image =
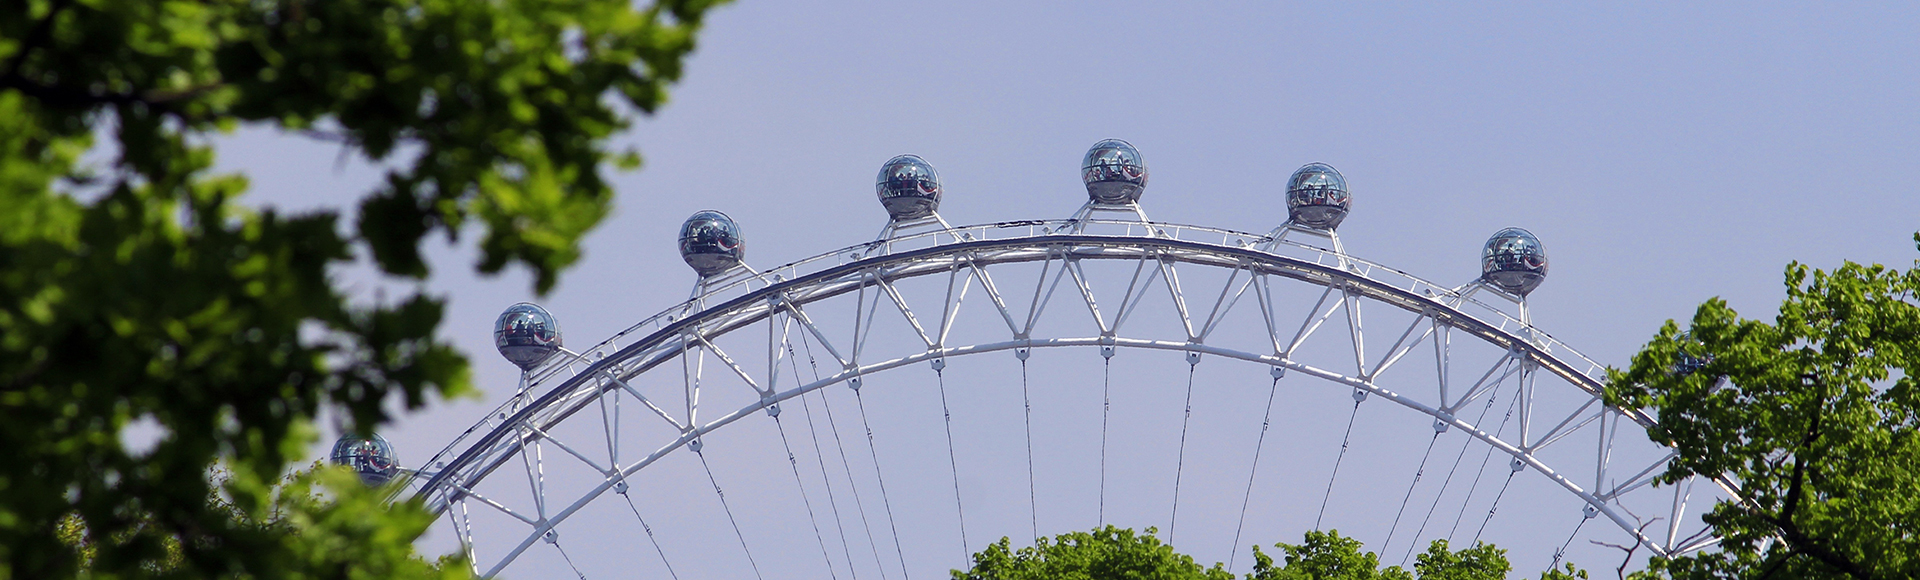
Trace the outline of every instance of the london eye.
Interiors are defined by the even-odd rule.
[[[582,577],[631,575],[801,577],[938,577],[999,537],[1035,537],[1109,523],[1146,528],[1244,570],[1250,522],[1275,518],[1319,528],[1367,525],[1386,565],[1438,538],[1472,542],[1507,518],[1552,518],[1577,536],[1642,546],[1656,556],[1709,548],[1715,540],[1687,504],[1739,494],[1727,480],[1654,485],[1673,451],[1647,440],[1648,413],[1609,406],[1601,396],[1605,367],[1531,322],[1527,300],[1552,291],[1543,241],[1521,227],[1450,243],[1480,255],[1481,269],[1434,281],[1346,252],[1337,229],[1357,209],[1346,177],[1327,163],[1311,162],[1273,184],[1270,231],[1250,232],[1151,220],[1146,159],[1126,140],[1103,140],[1088,150],[1081,168],[1086,197],[1065,217],[954,226],[940,215],[941,202],[992,203],[979,197],[946,194],[931,161],[907,154],[885,161],[876,180],[878,236],[822,234],[846,246],[785,265],[757,266],[745,250],[752,229],[718,210],[694,213],[676,237],[692,276],[651,278],[689,285],[690,297],[595,343],[562,342],[561,321],[534,303],[507,307],[494,330],[500,353],[523,372],[516,393],[431,457],[399,473],[385,441],[342,441],[333,455],[369,478],[398,477],[443,520],[440,528],[485,576],[556,565]],[[1558,488],[1562,504],[1501,514],[1501,499],[1517,478]],[[1352,464],[1380,446],[1417,459],[1391,480],[1357,481]],[[607,545],[633,564],[627,571],[582,569],[567,552]],[[633,533],[568,532],[583,517],[624,519]],[[705,506],[698,519],[648,517],[662,503]],[[1292,427],[1302,416],[1338,416],[1345,433]]]

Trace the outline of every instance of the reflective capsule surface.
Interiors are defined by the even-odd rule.
[[[1331,166],[1324,163],[1315,162],[1303,166],[1294,172],[1288,183],[1287,202],[1291,221],[1297,224],[1315,228],[1331,230],[1337,227],[1351,210],[1351,199],[1346,182],[1341,174]]]
[[[1677,338],[1682,345],[1675,354],[1671,375],[1682,377],[1692,375],[1713,361],[1714,357],[1710,354],[1704,357],[1693,355],[1687,345],[1694,342],[1689,333],[1683,332]]]
[[[1136,148],[1126,141],[1117,139],[1107,139],[1096,143],[1087,152],[1083,160],[1083,179],[1091,199],[1096,203],[1109,204],[1121,204],[1137,202],[1142,194],[1148,178],[1148,172],[1142,156]]]
[[[523,369],[530,369],[550,357],[562,347],[562,338],[557,321],[547,310],[535,304],[522,302],[509,307],[497,318],[494,333],[496,346],[502,356]]]
[[[685,221],[679,235],[679,248],[684,260],[702,277],[711,276],[725,271],[739,264],[744,258],[744,244],[740,229],[736,223],[724,213],[712,210],[702,210],[694,214]]]
[[[349,434],[338,439],[330,454],[330,461],[335,464],[345,466],[354,471],[368,486],[380,486],[392,480],[399,472],[399,464],[396,453],[389,442],[377,434],[370,438],[362,438]]]
[[[1537,237],[1523,228],[1506,228],[1493,235],[1485,244],[1483,254],[1483,281],[1513,294],[1524,296],[1539,286],[1544,280],[1548,271],[1548,258],[1543,246]]]
[[[879,199],[893,220],[897,221],[927,217],[937,211],[943,191],[937,173],[928,162],[916,155],[901,155],[888,160],[881,169],[876,179],[876,191]]]

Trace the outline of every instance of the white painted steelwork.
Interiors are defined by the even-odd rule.
[[[525,539],[496,557],[489,553],[486,575],[495,574],[573,514],[610,489],[625,493],[627,478],[684,446],[698,452],[702,436],[805,393],[843,382],[858,389],[862,376],[909,365],[980,353],[1077,346],[1166,350],[1246,361],[1313,377],[1380,397],[1434,417],[1436,429],[1458,429],[1514,458],[1516,468],[1539,472],[1660,555],[1678,554],[1714,544],[1708,532],[1680,533],[1686,486],[1677,486],[1666,533],[1653,538],[1614,501],[1655,481],[1671,454],[1647,465],[1628,465],[1635,474],[1623,481],[1608,479],[1620,418],[1648,427],[1655,420],[1642,411],[1609,407],[1600,398],[1605,367],[1525,322],[1524,299],[1480,284],[1452,288],[1337,251],[1286,239],[1287,225],[1268,235],[1148,221],[1095,220],[1084,207],[1079,219],[1013,222],[933,229],[845,248],[765,271],[737,267],[702,279],[695,297],[578,353],[566,352],[525,374],[526,395],[507,402],[453,441],[409,481],[420,499],[452,520],[464,547],[473,551],[467,504],[478,503],[528,525]],[[1519,436],[1503,438],[1460,417],[1460,411],[1515,375],[1519,381]],[[605,413],[631,397],[680,434],[637,457],[622,457],[619,413]],[[1352,340],[1352,371],[1294,359],[1293,354],[1342,309]],[[1454,333],[1462,333],[1508,354],[1464,390],[1446,380]],[[604,476],[600,484],[578,497],[547,497],[543,464],[548,445]],[[1127,335],[1125,323],[1157,279],[1184,327],[1184,336]],[[1589,481],[1546,463],[1536,453],[1595,422],[1601,426]],[[962,300],[977,285],[993,307],[975,314],[999,319],[1005,325],[1003,340],[955,344],[948,341]],[[1437,393],[1395,391],[1377,380],[1424,343],[1431,342],[1439,377]],[[783,350],[802,336],[821,345],[832,373],[798,386],[780,385]],[[1366,353],[1361,304],[1380,304],[1416,315],[1385,352]],[[475,492],[482,481],[514,462],[525,468],[532,505],[513,505]],[[758,373],[715,344],[717,338],[767,324],[767,366]],[[1133,281],[1116,300],[1104,301],[1082,268],[1087,259],[1132,262]],[[807,314],[815,302],[850,295],[856,302],[853,337],[832,337]],[[604,450],[551,437],[554,427],[598,405],[605,434]],[[1256,308],[1267,330],[1261,344],[1210,344],[1214,329],[1231,315],[1251,316]],[[1278,283],[1309,284],[1321,296],[1304,321],[1279,313],[1269,288]],[[882,311],[896,312],[918,334],[919,344],[868,345],[865,330]],[[1572,413],[1538,416],[1535,379],[1544,376],[1588,401]],[[1047,316],[1090,317],[1098,333],[1063,336],[1036,335],[1036,322]],[[1224,269],[1227,283],[1189,299],[1180,286],[1179,269]],[[1032,288],[1004,288],[991,276],[997,265],[1040,263],[1041,276]],[[646,372],[679,373],[685,393],[648,393],[633,384]],[[945,297],[905,297],[900,280],[945,276]],[[749,391],[752,402],[716,413],[699,409],[701,389],[738,397]],[[1481,296],[1501,297],[1521,305],[1514,314]],[[658,400],[684,398],[685,408],[665,409]],[[941,303],[938,312],[916,312],[912,304]],[[1014,296],[1033,298],[1025,309],[1013,306]],[[1722,479],[1721,490],[1738,498],[1737,488]]]

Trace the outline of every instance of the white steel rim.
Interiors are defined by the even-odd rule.
[[[1089,347],[1178,351],[1268,365],[1280,373],[1300,373],[1386,399],[1435,418],[1437,428],[1459,429],[1548,478],[1628,533],[1659,556],[1687,553],[1718,542],[1704,531],[1682,536],[1678,521],[1685,508],[1684,486],[1677,486],[1664,541],[1649,535],[1612,501],[1654,483],[1673,452],[1648,465],[1626,466],[1634,476],[1609,484],[1611,441],[1605,433],[1624,418],[1643,428],[1655,423],[1645,411],[1608,407],[1601,398],[1605,367],[1524,321],[1524,300],[1475,284],[1451,288],[1334,250],[1288,239],[1288,225],[1263,235],[1199,226],[1142,221],[1081,218],[937,228],[837,250],[763,272],[740,267],[701,282],[690,299],[578,353],[565,352],[523,376],[524,393],[498,407],[411,475],[407,485],[438,514],[474,501],[528,525],[527,536],[484,572],[491,577],[576,512],[655,461],[743,418],[812,391],[843,382],[857,387],[864,375],[945,358],[1019,349]],[[1457,415],[1488,392],[1485,381],[1449,394],[1443,367],[1438,400],[1384,387],[1374,380],[1442,330],[1464,333],[1508,352],[1521,381],[1545,371],[1590,398],[1578,411],[1538,419],[1522,397],[1519,439],[1510,442]],[[1255,289],[1271,344],[1266,353],[1206,343],[1207,337],[1248,291],[1277,281],[1312,284],[1336,299],[1386,304],[1418,316],[1388,351],[1372,358],[1365,354],[1356,313],[1351,321],[1357,372],[1341,372],[1288,357],[1314,331],[1285,329]],[[1134,260],[1164,271],[1188,335],[1174,339],[1126,336],[1122,331],[1133,287],[1108,314],[1078,271],[1080,260]],[[597,458],[549,435],[557,425],[611,393],[634,397],[681,434],[638,459],[622,462],[610,431],[608,457]],[[695,406],[683,419],[656,405],[628,381],[692,352],[716,354],[717,373],[751,388],[757,399],[718,416],[700,417]],[[807,318],[806,305],[857,291],[862,300],[887,301],[919,332],[925,349],[867,361],[862,338],[834,340]],[[801,333],[820,344],[837,372],[782,390],[777,371],[756,377],[713,344],[716,338],[782,317],[790,330],[769,339],[769,353]],[[534,505],[517,510],[473,490],[491,473],[544,442],[603,475],[605,480],[577,498],[546,498],[539,468],[528,465]],[[966,280],[960,298],[977,282],[1007,327],[1006,340],[949,345],[946,340],[959,304],[950,294],[936,318],[916,316],[892,285],[903,279],[942,275]],[[1596,421],[1602,431],[1590,481],[1544,463],[1535,453]],[[987,270],[996,264],[1042,262],[1054,272],[1050,288],[1033,288],[1035,300],[1024,313],[1009,304]],[[1034,337],[1035,323],[1049,307],[1079,308],[1082,301],[1101,332],[1082,336]],[[1217,298],[1199,295],[1192,309],[1179,288],[1176,267],[1226,268],[1235,271]],[[1737,486],[1723,478],[1713,480],[1724,492],[1738,499]],[[1498,307],[1503,299],[1519,299],[1519,315]],[[1311,327],[1317,329],[1333,315],[1330,308]],[[1435,358],[1446,359],[1435,340]],[[1049,285],[1045,268],[1039,285]]]

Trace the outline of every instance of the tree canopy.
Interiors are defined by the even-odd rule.
[[[384,404],[397,397],[408,409],[469,391],[466,359],[436,336],[444,301],[421,292],[368,304],[337,287],[333,272],[364,255],[402,282],[430,274],[418,246],[427,235],[479,235],[482,273],[524,264],[543,293],[580,254],[579,238],[607,214],[611,196],[604,169],[638,167],[637,152],[613,150],[609,138],[662,103],[713,0],[666,0],[638,9],[625,0],[23,0],[0,4],[0,329],[0,568],[0,578],[68,578],[82,573],[80,555],[55,532],[62,522],[79,522],[91,554],[86,573],[99,577],[194,577],[372,578],[463,574],[465,566],[427,567],[412,556],[411,542],[432,519],[415,504],[386,505],[386,490],[367,490],[345,474],[326,469],[299,480],[291,497],[272,486],[315,440],[314,418],[326,409],[361,434],[389,419]],[[212,174],[214,138],[245,124],[336,143],[387,169],[383,184],[348,198],[353,216],[325,210],[295,216],[241,205],[246,176]],[[154,445],[129,448],[122,435],[136,421],[160,433]],[[231,476],[216,487],[208,473],[217,465]],[[289,526],[258,526],[278,510]],[[327,501],[307,501],[316,485]]]
[[[1211,568],[1204,567],[1189,556],[1178,553],[1154,535],[1156,530],[1150,528],[1143,534],[1109,525],[1086,532],[1070,532],[1051,538],[1038,538],[1034,546],[1013,550],[1005,537],[973,556],[975,564],[969,571],[952,571],[954,580],[1090,580],[1116,578],[1148,580],[1230,580],[1234,577],[1217,563]]]
[[[1035,545],[1014,550],[1006,537],[973,556],[974,566],[967,571],[952,571],[954,580],[1231,580],[1235,577],[1218,563],[1207,567],[1159,540],[1151,527],[1143,534],[1109,525],[1086,532],[1073,532],[1036,540]],[[1331,530],[1306,532],[1301,544],[1275,544],[1284,552],[1284,561],[1277,565],[1273,558],[1254,546],[1255,565],[1246,580],[1488,580],[1503,580],[1511,569],[1505,551],[1485,542],[1454,552],[1445,540],[1435,540],[1418,558],[1411,573],[1400,566],[1381,567],[1377,554],[1364,551],[1362,542]],[[1571,580],[1588,576],[1570,564],[1562,571],[1543,572],[1541,580]]]
[[[1686,330],[1669,320],[1624,371],[1612,371],[1607,396],[1613,405],[1654,410],[1659,424],[1648,435],[1679,450],[1660,481],[1669,485],[1694,475],[1723,475],[1740,487],[1741,501],[1720,501],[1704,518],[1722,539],[1718,549],[1654,562],[1650,572],[1680,578],[1920,578],[1920,381],[1920,306],[1914,295],[1920,287],[1920,268],[1905,270],[1848,262],[1828,273],[1795,262],[1785,269],[1786,298],[1772,322],[1744,318],[1717,297],[1700,305]]]

